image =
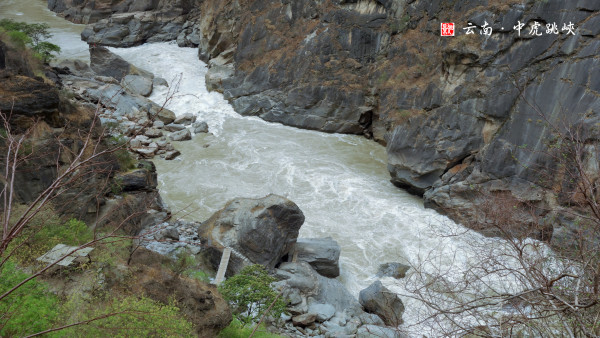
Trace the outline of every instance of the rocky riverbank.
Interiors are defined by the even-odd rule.
[[[103,126],[108,134],[122,142],[126,142],[129,149],[140,157],[150,159],[157,155],[171,161],[181,154],[171,143],[191,140],[193,134],[208,133],[208,124],[203,121],[196,121],[196,116],[190,113],[178,117],[171,111],[164,107],[167,101],[160,105],[148,99],[155,86],[170,87],[166,79],[155,78],[153,74],[132,65],[103,47],[90,47],[91,66],[79,61],[64,61],[55,68],[58,73],[57,77],[65,87],[74,94],[74,98],[90,106],[95,106]],[[176,89],[178,84],[174,81],[171,96],[177,95]]]
[[[15,214],[19,204],[26,205],[45,196],[53,203],[44,203],[44,211],[36,216],[56,215],[51,217],[78,222],[84,221],[93,230],[81,229],[82,233],[93,233],[92,237],[110,234],[108,243],[102,241],[93,243],[89,248],[93,250],[87,261],[76,261],[77,266],[57,266],[41,274],[36,280],[46,283],[54,295],[64,300],[77,301],[77,310],[83,311],[88,308],[103,309],[104,302],[112,302],[130,296],[145,297],[166,305],[176,299],[183,313],[199,336],[214,336],[231,322],[231,313],[227,304],[213,286],[182,276],[171,269],[172,260],[134,245],[127,239],[137,237],[140,231],[150,225],[169,219],[170,213],[164,206],[157,190],[156,170],[152,162],[133,158],[124,145],[108,135],[96,108],[109,109],[100,102],[93,102],[93,96],[87,96],[83,91],[118,85],[115,79],[95,75],[84,65],[73,62],[73,69],[80,75],[74,75],[63,68],[51,68],[41,64],[37,58],[24,47],[9,40],[3,40],[1,35],[0,43],[0,111],[6,119],[0,144],[3,154],[16,145],[9,143],[9,135],[22,140],[22,148],[17,155],[20,160],[14,176],[14,200],[10,207]],[[26,231],[57,231],[49,228],[62,226],[51,219],[42,219],[40,228],[35,228],[35,217],[25,222]],[[16,239],[27,251],[39,244],[27,232]],[[18,267],[27,271],[40,269],[33,263],[16,260],[21,264],[31,264]],[[142,100],[135,94],[120,94],[124,100]],[[58,184],[60,188],[50,195],[44,195],[49,186]],[[84,236],[69,229],[66,237]],[[19,256],[19,249],[10,253],[11,260]],[[82,162],[87,163],[74,170],[69,168]],[[65,240],[63,238],[44,238],[43,241]],[[78,93],[71,92],[70,88],[77,89]]]

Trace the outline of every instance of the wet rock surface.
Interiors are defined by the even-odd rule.
[[[280,262],[283,257],[289,254],[297,238],[299,230],[304,221],[304,215],[295,203],[283,197],[276,195],[269,195],[259,199],[239,198],[229,201],[224,208],[217,212],[198,229],[198,236],[204,240],[214,251],[210,256],[214,265],[218,266],[222,251],[226,247],[230,247],[234,250],[226,275],[232,275],[238,272],[247,264],[260,264],[270,269]]]
[[[407,272],[410,268],[410,266],[401,263],[394,262],[390,263],[385,263],[380,265],[377,272],[376,277],[390,277],[398,279],[405,277]]]
[[[381,281],[376,281],[367,288],[361,291],[359,297],[360,304],[364,307],[365,311],[376,314],[383,320],[386,325],[395,327],[402,323],[402,315],[404,311],[404,305],[397,295],[382,285]]]
[[[327,238],[302,238],[297,240],[294,250],[294,256],[297,256],[298,261],[308,262],[318,273],[326,277],[334,278],[340,275],[339,260],[341,250],[340,247],[336,241],[329,237]]]

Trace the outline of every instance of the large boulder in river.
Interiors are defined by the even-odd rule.
[[[263,265],[268,268],[274,268],[277,263],[290,252],[298,236],[299,230],[305,219],[303,213],[295,203],[284,197],[272,194],[258,199],[244,198],[237,198],[228,202],[223,209],[217,212],[199,228],[198,234],[213,250],[211,257],[213,264],[218,264],[219,254],[226,247],[230,247],[234,250],[228,270],[228,275],[237,273],[245,265],[254,263]]]
[[[362,290],[359,295],[359,302],[367,312],[376,314],[389,326],[399,326],[402,322],[402,315],[404,311],[404,305],[397,295],[388,289],[384,287],[380,281],[376,281],[367,288]]]
[[[134,66],[119,56],[109,51],[107,48],[99,46],[90,47],[90,67],[99,75],[112,77],[120,81],[127,75],[138,75],[151,80],[155,77],[153,74],[145,70],[140,69]]]
[[[339,276],[340,272],[339,266],[340,248],[337,242],[330,237],[326,238],[314,238],[298,239],[295,246],[295,251],[294,255],[297,255],[297,260],[307,262],[320,274],[326,277],[333,278]]]

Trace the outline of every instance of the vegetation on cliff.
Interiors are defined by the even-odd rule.
[[[49,38],[52,36],[49,31],[49,26],[44,23],[36,23],[30,24],[22,22],[18,22],[8,19],[2,19],[0,22],[0,32],[3,32],[9,36],[12,41],[24,47],[27,46],[33,51],[35,56],[46,63],[55,58],[56,56],[61,50],[59,46],[44,40]]]

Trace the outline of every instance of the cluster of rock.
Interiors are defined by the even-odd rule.
[[[401,336],[396,327],[402,322],[401,316],[404,309],[400,299],[380,284],[376,283],[362,292],[360,302],[335,278],[340,274],[339,265],[340,247],[332,238],[316,239],[312,238],[298,239],[298,233],[305,216],[295,203],[279,195],[270,195],[260,199],[238,198],[229,202],[198,228],[198,236],[214,269],[218,267],[223,250],[228,246],[232,251],[226,275],[233,275],[249,264],[261,264],[271,270],[280,281],[273,286],[282,292],[289,303],[289,315],[273,321],[276,328],[287,335],[335,337],[343,336],[372,337],[374,332],[385,337],[396,337]]]
[[[281,292],[288,303],[287,314],[279,318],[270,318],[270,329],[289,336],[346,337],[404,337],[397,327],[402,323],[403,304],[397,295],[387,289],[378,281],[362,291],[358,300],[337,278],[340,273],[339,265],[340,247],[333,238],[298,238],[298,233],[305,216],[295,203],[279,195],[269,195],[263,198],[237,198],[229,202],[206,221],[199,223],[182,220],[166,221],[168,215],[164,212],[154,214],[139,233],[139,243],[146,248],[172,258],[181,252],[202,256],[208,259],[214,270],[218,269],[223,251],[227,247],[232,249],[226,276],[233,276],[246,266],[253,264],[261,264],[268,268],[278,280],[272,286]],[[398,263],[388,263],[380,267],[379,277],[389,276],[397,278],[403,277],[408,267]]]
[[[136,67],[103,47],[90,47],[91,62],[90,66],[80,61],[64,61],[58,66],[59,76],[64,86],[75,93],[76,97],[99,110],[99,114],[102,124],[112,135],[129,141],[129,148],[143,158],[151,158],[157,155],[168,160],[175,158],[181,154],[170,142],[192,140],[192,133],[208,133],[208,126],[206,122],[196,121],[196,115],[189,113],[177,116],[170,110],[148,99],[155,86],[168,86],[167,81],[161,78],[155,77],[152,73]]]

